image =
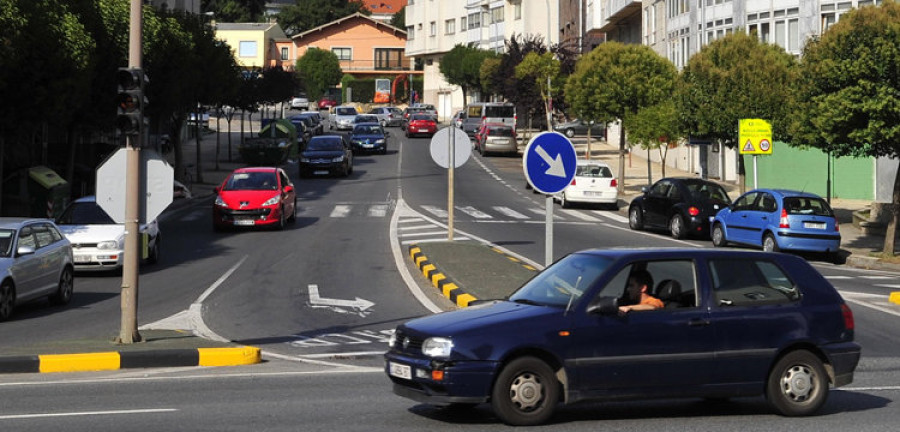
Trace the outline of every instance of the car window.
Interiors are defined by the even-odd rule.
[[[70,204],[58,219],[56,223],[68,225],[99,225],[116,224],[108,214],[98,205],[95,202],[85,201],[83,202],[77,202]]]
[[[788,214],[797,215],[812,215],[833,217],[833,212],[826,202],[820,198],[814,197],[789,197],[784,199],[784,206],[787,210]]]
[[[33,227],[33,233],[37,249],[39,249],[51,245],[54,241],[53,236],[44,224],[34,224]]]
[[[10,229],[0,229],[0,257],[10,257],[13,241],[13,236],[15,235],[15,231]]]
[[[752,210],[755,202],[759,193],[757,192],[751,192],[746,194],[735,201],[734,206],[734,211],[745,211]]]
[[[709,267],[714,296],[715,305],[721,307],[746,306],[753,306],[790,303],[799,300],[800,296],[796,286],[774,262],[757,259],[714,259],[709,261]]]
[[[497,127],[489,129],[488,135],[492,136],[509,137],[513,137],[513,132],[512,128],[508,127]]]
[[[337,115],[342,115],[346,116],[353,115],[357,115],[358,113],[355,108],[349,107],[350,108],[345,107],[343,108],[336,108],[335,111]]]
[[[587,254],[572,254],[565,257],[555,264],[533,278],[509,297],[509,301],[516,301],[546,305],[565,307],[578,301],[584,292],[593,285],[596,281],[606,270],[612,260],[608,258]]]
[[[612,174],[610,168],[606,166],[592,165],[578,165],[576,168],[576,176],[587,177],[612,177]]]
[[[281,182],[282,189],[283,188],[288,186],[292,184],[291,183],[287,175],[283,171],[279,171],[279,175]]]
[[[764,193],[759,201],[759,210],[770,213],[775,212],[777,208],[777,204],[775,199],[772,195],[768,193]]]
[[[672,199],[673,200],[678,201],[682,200],[683,195],[680,187],[674,183],[673,183],[669,189],[668,194],[668,198]]]
[[[668,193],[671,186],[671,183],[667,181],[660,181],[653,185],[650,190],[650,195],[658,197],[665,197]]]
[[[636,262],[627,266],[616,275],[600,292],[597,296],[614,297],[620,298],[620,304],[628,304],[632,303],[625,297],[625,291],[630,275],[639,270],[645,270],[651,275],[653,283],[648,294],[662,300],[666,308],[680,308],[697,306],[696,299],[696,275],[694,262],[690,260],[656,260]]]
[[[21,247],[25,246],[29,247],[36,248],[36,243],[33,235],[33,231],[31,227],[27,226],[20,230],[19,234],[17,247]]]

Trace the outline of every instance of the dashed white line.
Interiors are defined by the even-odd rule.
[[[521,219],[519,220],[529,219],[529,217],[507,207],[501,206],[494,206],[493,209],[502,214],[508,217],[511,217],[515,219]]]

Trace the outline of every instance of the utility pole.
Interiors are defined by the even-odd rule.
[[[125,238],[121,292],[121,324],[119,336],[115,342],[123,344],[131,344],[142,340],[137,327],[138,279],[139,241],[140,150],[142,146],[143,133],[126,135],[126,147],[127,151],[126,166]],[[142,0],[131,0],[130,7],[129,54],[129,67],[133,69],[142,69]],[[139,120],[139,130],[144,130],[143,119]]]

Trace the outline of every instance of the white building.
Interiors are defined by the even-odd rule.
[[[504,41],[515,35],[552,35],[550,44],[559,43],[558,32],[550,30],[559,28],[558,0],[409,0],[406,9],[407,40],[406,55],[420,59],[424,67],[424,92],[421,101],[436,105],[440,120],[447,120],[458,110],[465,106],[461,89],[446,82],[439,70],[441,58],[457,44],[471,44],[483,49],[490,49],[500,52],[504,51]],[[480,100],[479,94],[468,95],[471,101]]]

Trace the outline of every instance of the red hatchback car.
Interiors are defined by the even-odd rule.
[[[295,207],[296,194],[295,189],[289,178],[282,169],[271,167],[236,168],[215,190],[217,195],[213,207],[213,228],[218,231],[229,227],[250,226],[271,226],[282,230],[287,222],[294,222],[296,218]]]
[[[416,135],[426,135],[429,137],[433,136],[437,131],[437,124],[435,120],[431,115],[425,114],[412,114],[406,128],[406,137],[410,137]]]
[[[324,96],[318,100],[317,104],[319,109],[322,110],[326,109],[330,109],[338,105],[338,104],[335,98],[331,96]]]

